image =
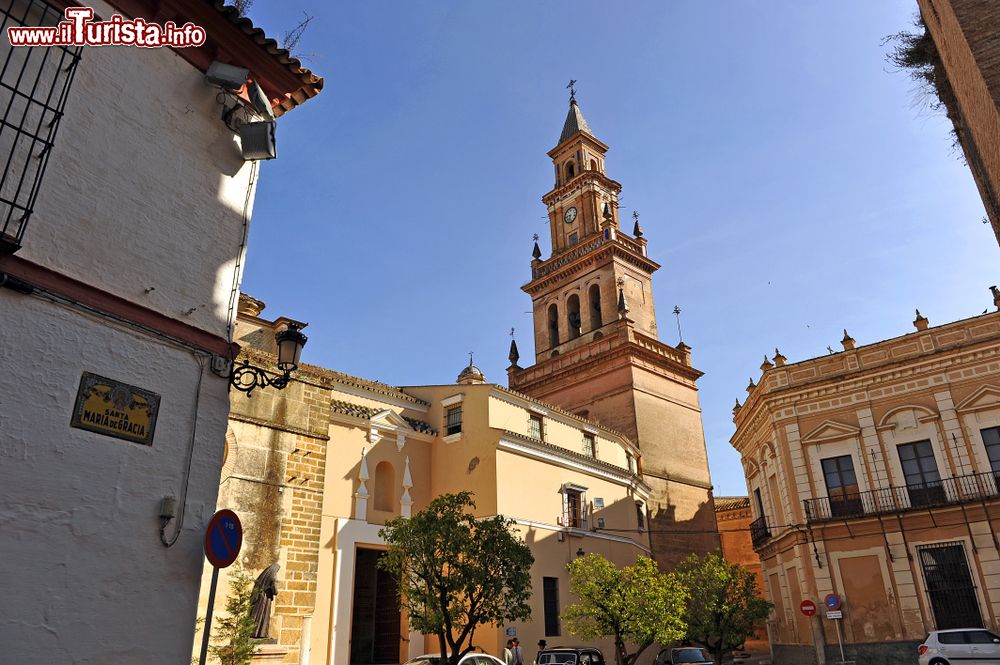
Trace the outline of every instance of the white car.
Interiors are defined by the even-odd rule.
[[[919,656],[918,661],[919,665],[1000,665],[1000,637],[990,631],[978,628],[933,631],[918,648]]]
[[[484,653],[471,652],[460,658],[459,665],[506,665],[503,661],[491,655]],[[428,654],[415,657],[407,662],[403,665],[447,665],[447,658],[442,659],[440,654]]]

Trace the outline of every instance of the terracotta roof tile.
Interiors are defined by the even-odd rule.
[[[315,96],[323,89],[324,79],[302,66],[301,61],[294,57],[287,49],[281,48],[276,40],[269,38],[261,28],[255,26],[249,18],[242,16],[235,7],[225,4],[223,0],[205,0],[234,25],[250,38],[273,58],[301,80],[303,86],[280,102],[279,107],[274,109],[275,116],[279,116]]]
[[[715,512],[722,512],[732,510],[750,508],[750,500],[748,496],[732,496],[730,497],[714,497]]]

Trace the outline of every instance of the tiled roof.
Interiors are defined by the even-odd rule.
[[[306,374],[315,379],[323,379],[388,397],[396,400],[413,404],[417,407],[429,407],[428,403],[405,392],[399,388],[379,381],[360,378],[349,374],[306,363],[302,363],[298,368],[295,378],[301,379]],[[240,355],[259,362],[266,362],[273,366],[276,362],[276,355],[252,346],[246,345],[241,348]]]
[[[340,400],[331,400],[331,408],[333,411],[354,417],[365,419],[369,419],[384,409],[364,406]],[[413,429],[420,432],[434,435],[437,432],[427,423],[420,420],[402,416]]]
[[[721,512],[740,509],[745,509],[750,507],[750,500],[748,496],[736,496],[732,497],[714,497],[715,512]]]
[[[280,102],[280,108],[274,109],[276,117],[315,96],[322,90],[324,82],[323,78],[316,75],[302,65],[287,49],[281,48],[276,40],[268,37],[261,28],[255,26],[249,18],[242,16],[236,8],[231,5],[227,5],[223,0],[205,0],[226,18],[231,23],[238,28],[271,56],[275,60],[286,68],[302,81],[302,87]]]

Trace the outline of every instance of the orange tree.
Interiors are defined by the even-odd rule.
[[[702,556],[692,554],[677,567],[676,574],[686,590],[688,597],[685,615],[687,626],[687,639],[703,646],[711,651],[717,663],[721,663],[725,652],[740,646],[768,616],[772,605],[759,596],[754,574],[738,564],[730,564],[719,553],[709,553]]]
[[[529,548],[513,530],[514,521],[498,516],[479,519],[472,512],[475,506],[470,492],[438,496],[423,510],[408,518],[397,518],[386,523],[380,534],[389,547],[377,565],[393,574],[398,580],[401,607],[408,613],[410,626],[421,633],[437,635],[441,656],[450,665],[456,665],[463,656],[474,649],[473,640],[475,629],[482,624],[502,625],[507,622],[530,620],[529,600],[531,595],[530,569],[534,560]]]
[[[597,553],[573,560],[568,566],[571,592],[579,597],[579,602],[568,606],[563,613],[562,619],[569,633],[585,639],[613,637],[617,665],[634,665],[642,654],[653,644],[671,644],[685,635],[685,625],[683,619],[685,592],[674,575],[661,573],[653,560],[647,557],[639,557],[635,565],[620,568]],[[635,648],[629,652],[629,644]]]

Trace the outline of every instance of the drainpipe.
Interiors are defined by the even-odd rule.
[[[312,615],[303,615],[302,622],[300,642],[299,665],[309,665],[310,648],[311,638],[311,629]]]

